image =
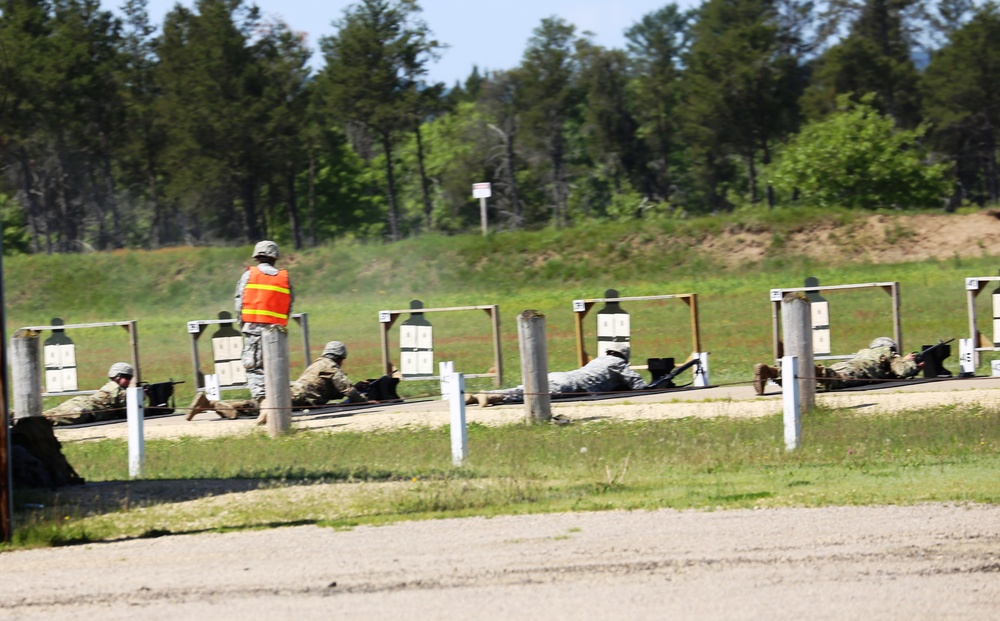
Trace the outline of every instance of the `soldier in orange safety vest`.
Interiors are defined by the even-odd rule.
[[[254,399],[261,403],[265,395],[265,389],[261,335],[266,327],[277,325],[286,326],[291,313],[294,296],[287,270],[276,268],[274,264],[279,255],[277,243],[265,240],[257,243],[254,248],[253,257],[259,265],[248,267],[238,282],[235,293],[235,310],[241,322],[244,339],[242,362],[246,370],[248,387]]]

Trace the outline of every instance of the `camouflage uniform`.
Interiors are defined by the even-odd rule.
[[[337,362],[324,356],[315,360],[290,387],[293,407],[297,408],[321,406],[332,400],[346,398],[351,402],[364,402],[368,400],[352,384]],[[233,411],[243,415],[258,415],[259,409],[256,400],[220,400],[213,403],[216,410]]]
[[[126,418],[126,389],[114,381],[109,381],[93,394],[76,396],[43,413],[43,415],[50,418],[55,425],[65,425]]]
[[[323,405],[334,399],[348,398],[350,402],[362,402],[368,400],[352,384],[338,363],[326,356],[322,356],[313,362],[296,381],[291,384],[291,390],[293,405],[298,407]]]
[[[639,374],[629,368],[627,360],[613,355],[603,355],[592,360],[582,368],[566,372],[552,372],[548,374],[548,391],[554,398],[594,393],[605,393],[632,390],[642,390],[649,387]],[[523,402],[524,390],[522,385],[518,387],[485,393],[491,396],[501,395],[503,402]]]
[[[836,363],[828,367],[816,364],[817,378],[820,386],[831,390],[867,384],[874,380],[901,379],[915,376],[919,371],[918,365],[914,360],[901,356],[892,348],[885,346],[862,349],[851,359]]]
[[[244,342],[241,360],[247,375],[247,384],[253,398],[259,400],[265,396],[265,390],[261,336],[266,328],[273,327],[273,324],[247,322],[242,324],[241,330],[244,336]],[[249,270],[245,270],[237,284],[234,297],[234,307],[238,318],[242,317],[243,293],[250,275]],[[260,263],[257,267],[265,274],[273,276],[278,274],[279,269],[269,263]],[[294,303],[294,292],[292,292],[290,303]],[[291,316],[291,304],[288,311]]]

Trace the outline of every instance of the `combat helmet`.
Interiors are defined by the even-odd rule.
[[[109,367],[108,376],[111,380],[120,375],[131,377],[135,375],[133,367],[129,364],[124,362],[116,362]]]
[[[896,343],[889,337],[882,336],[876,338],[870,343],[869,348],[872,349],[879,347],[888,347],[895,351],[897,347]]]
[[[268,240],[264,240],[257,243],[254,248],[252,257],[257,258],[261,257],[268,258],[275,260],[279,258],[279,252],[277,244],[275,242]]]
[[[333,358],[346,359],[348,354],[346,346],[343,342],[334,340],[327,343],[323,351],[323,356]]]
[[[606,346],[605,353],[607,355],[616,355],[623,358],[627,363],[630,359],[630,346],[626,343],[612,343]]]

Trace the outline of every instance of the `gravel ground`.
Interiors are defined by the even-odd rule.
[[[579,513],[414,522],[341,531],[310,526],[220,534],[187,535],[4,554],[0,570],[0,617],[13,620],[218,619],[485,619],[762,619],[997,619],[1000,610],[1000,506],[921,505],[912,507],[850,507],[711,512],[676,511]]]
[[[520,619],[532,616],[553,619],[802,619],[1000,619],[1000,506],[932,504],[907,507],[834,507],[700,512],[654,511],[583,513],[438,520],[341,531],[309,526],[243,532],[194,534],[5,553],[0,558],[0,618],[60,620],[277,618],[302,620],[339,618]],[[559,403],[553,410],[585,425],[587,420],[711,416],[763,416],[782,411],[779,396],[755,397],[746,385],[583,403]],[[1000,380],[958,380],[871,391],[822,394],[819,402],[863,412],[891,412],[924,405],[995,405]],[[328,409],[297,416],[293,425],[334,431],[448,424],[447,404],[435,401],[348,411]],[[223,420],[206,413],[188,423],[178,416],[146,421],[147,438],[244,433],[256,428],[252,420]],[[63,442],[126,436],[124,423],[57,430]],[[468,421],[506,425],[524,417],[522,407],[468,408]]]

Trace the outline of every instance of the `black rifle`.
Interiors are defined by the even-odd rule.
[[[658,379],[647,386],[647,389],[666,388],[672,388],[676,387],[671,380],[673,379],[681,373],[693,366],[701,367],[701,359],[696,357],[692,359],[680,366],[675,368],[669,373]]]
[[[943,341],[939,339],[938,343],[934,345],[925,345],[920,352],[913,352],[915,362],[924,364],[923,369],[925,378],[930,378],[942,376],[951,377],[952,373],[943,367],[943,361],[951,355],[951,349],[949,344],[956,339],[952,338],[947,341]]]

